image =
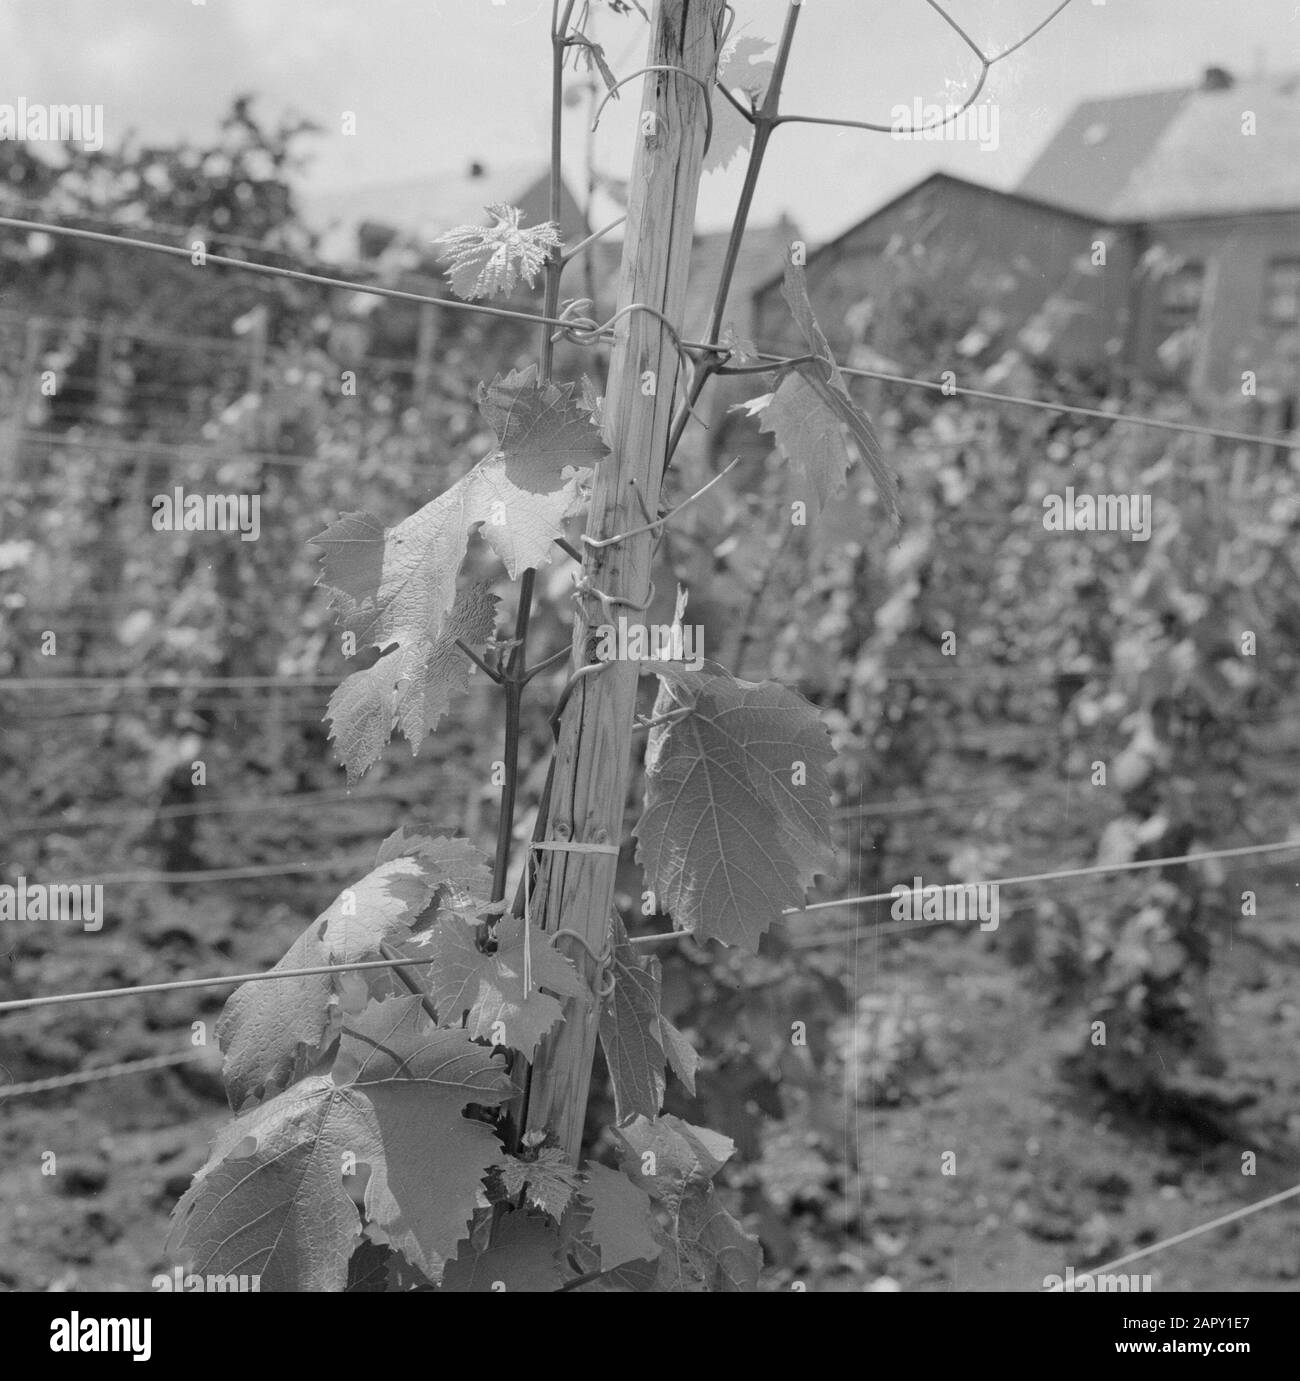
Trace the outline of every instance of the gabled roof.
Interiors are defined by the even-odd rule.
[[[799,233],[795,223],[783,217],[776,222],[765,225],[748,225],[741,241],[723,320],[723,327],[733,324],[743,338],[751,329],[752,299],[759,285],[772,278],[782,276],[782,264],[790,243]],[[729,239],[729,231],[696,234],[692,247],[688,292],[683,324],[685,336],[699,340],[707,326]]]
[[[363,186],[346,191],[303,197],[308,224],[324,232],[323,250],[339,249],[344,257],[355,255],[358,229],[364,224],[388,227],[428,246],[447,230],[459,225],[486,223],[485,206],[500,202],[526,207],[525,225],[544,218],[545,195],[531,195],[548,184],[548,165],[543,159],[502,163],[475,162],[455,171],[412,180]]]
[[[857,221],[832,239],[816,246],[810,253],[810,258],[831,251],[860,232],[873,221],[915,197],[929,187],[943,184],[969,190],[996,200],[1014,202],[1065,220],[1096,224],[1098,217],[1026,193],[1022,190],[1009,192],[938,169],[924,176]],[[784,280],[784,266],[779,266],[753,285],[752,293],[756,297],[779,286]]]
[[[1300,209],[1300,75],[1274,76],[1235,81],[1221,70],[1199,87],[1088,101],[1079,105],[1024,176],[1018,191],[1108,220],[1135,220]],[[1255,134],[1242,133],[1244,113],[1254,112]]]

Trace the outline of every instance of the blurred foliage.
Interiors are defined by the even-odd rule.
[[[770,675],[820,704],[837,744],[846,874],[825,884],[825,896],[876,893],[913,876],[947,882],[1162,857],[1284,837],[1295,824],[1296,701],[1299,507],[1295,458],[1204,438],[922,395],[882,409],[887,455],[904,480],[905,524],[893,545],[869,483],[851,473],[849,495],[802,528],[790,525],[791,501],[805,499],[777,459],[752,449],[727,498],[708,496],[672,534],[668,553],[678,580],[703,594],[707,654],[754,680]],[[791,1237],[776,1206],[802,1174],[808,1203],[835,1196],[858,1167],[844,1151],[845,1102],[876,1109],[928,1096],[951,1061],[953,1035],[947,1015],[894,974],[885,993],[857,989],[857,949],[890,914],[885,906],[791,921],[791,930],[825,938],[815,949],[772,943],[757,965],[713,964],[714,983],[739,984],[674,1013],[720,1070],[689,1114],[732,1135],[745,1114],[773,1118],[748,1146],[770,1260],[795,1272],[808,1268],[808,1240]],[[1255,1096],[1249,1071],[1224,1066],[1211,970],[1249,910],[1218,864],[1121,874],[1089,885],[1002,894],[1002,932],[989,940],[1034,985],[1045,1020],[1062,1031],[1060,1072],[1145,1117],[1184,1119],[1220,1134]],[[1047,531],[1043,499],[1075,493],[1152,496],[1152,533]],[[1116,410],[1131,401],[1117,394],[1080,394],[1080,381],[1005,355],[962,383],[1055,397]],[[818,1009],[819,1000],[844,1014],[790,1064],[790,1022]],[[1175,393],[1141,399],[1147,415],[1187,420],[1187,400]],[[769,1045],[748,1051],[739,1036],[754,1007],[768,1012]]]
[[[394,522],[449,485],[490,443],[472,400],[479,380],[529,361],[533,333],[465,313],[442,312],[428,378],[416,379],[417,308],[36,234],[3,240],[0,401],[12,427],[0,443],[0,676],[172,678],[179,688],[0,690],[0,793],[22,806],[0,825],[4,878],[214,868],[335,856],[372,845],[403,818],[488,844],[496,816],[489,764],[500,754],[499,708],[481,683],[415,759],[398,743],[349,799],[321,722],[329,689],[346,671],[308,541],[344,510],[367,509]],[[1282,836],[1293,819],[1295,649],[1300,646],[1295,459],[1127,426],[875,389],[870,396],[906,496],[903,537],[891,545],[876,499],[854,473],[849,494],[804,528],[789,522],[796,491],[785,468],[756,441],[733,476],[681,514],[661,543],[660,591],[686,584],[711,657],[752,680],[773,676],[817,702],[835,737],[844,865],[823,896],[872,894],[913,875],[952,881],[1181,853]],[[863,992],[856,943],[888,911],[851,908],[795,921],[756,957],[711,954],[687,941],[664,949],[664,1012],[702,1051],[697,1100],[671,1082],[667,1110],[735,1137],[741,1152],[732,1179],[778,1273],[834,1272],[845,1244],[871,1235],[849,1187],[860,1170],[845,1123],[859,1109],[906,1106],[943,1085],[957,1035],[922,983]],[[1022,972],[1063,1039],[1063,1070],[1148,1113],[1242,1105],[1217,1039],[1210,974],[1243,904],[1220,869],[1179,867],[1004,901],[1003,928],[987,942]],[[210,147],[119,147],[52,171],[16,143],[0,145],[5,205],[91,227],[170,226],[221,254],[287,264],[312,250],[290,188],[309,126],[293,117],[269,125],[239,100]],[[20,935],[8,974],[15,995],[267,964],[344,883],[344,875],[198,887],[115,887],[103,936]],[[152,998],[113,1014],[51,1011],[8,1031],[2,1059],[17,1079],[152,1052],[222,996]],[[151,530],[150,499],[175,487],[261,495],[261,539]],[[1045,531],[1042,499],[1065,491],[1153,495],[1152,537]],[[971,382],[1107,407],[1134,402],[1015,358],[980,365]],[[563,677],[535,681],[537,714],[525,729],[519,834],[530,830],[551,740],[542,709]],[[911,283],[899,298],[928,361],[978,323],[975,305],[944,318]],[[537,659],[567,644],[569,573],[544,570],[533,634]],[[216,689],[180,686],[189,676],[322,678],[320,686]],[[387,281],[431,292],[435,265],[406,259]],[[639,870],[620,868],[620,908],[639,927]],[[1140,411],[1184,419],[1185,398],[1142,395]],[[709,476],[698,456],[673,480],[683,498]],[[599,1070],[590,1123],[604,1125],[611,1111]],[[30,387],[42,367],[63,380],[52,400]],[[22,317],[48,321],[33,357]],[[1092,1021],[1107,1023],[1106,1046],[1090,1044]],[[514,592],[501,582],[506,627]]]

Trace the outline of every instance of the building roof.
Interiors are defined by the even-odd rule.
[[[790,243],[799,233],[794,223],[783,216],[776,222],[765,225],[748,225],[741,241],[723,320],[723,329],[732,324],[742,338],[750,334],[753,296],[760,286],[773,277],[780,278]],[[707,326],[729,239],[729,231],[696,234],[692,247],[688,291],[683,326],[686,337],[699,340]]]
[[[1023,189],[1009,192],[942,170],[937,170],[923,176],[833,238],[816,246],[811,255],[831,252],[860,233],[865,227],[931,187],[944,184],[969,190],[999,201],[1010,201],[1035,208],[1061,219],[1093,223],[1098,219],[1094,216],[1027,193]],[[779,288],[784,279],[784,256],[785,244],[777,245],[779,260],[773,270],[768,263],[770,271],[756,280],[751,295],[758,296]]]
[[[452,227],[486,222],[485,207],[503,201],[541,214],[525,215],[525,224],[544,218],[544,195],[536,208],[525,204],[540,199],[534,193],[548,184],[549,170],[544,159],[502,163],[476,161],[450,172],[402,182],[365,185],[344,191],[303,196],[305,220],[323,234],[322,253],[348,259],[355,254],[362,225],[384,226],[401,232],[427,246]]]
[[[1018,192],[1109,220],[1145,220],[1300,208],[1300,74],[1235,80],[1221,69],[1209,69],[1201,86],[1088,101],[1080,104],[1048,144],[1020,183]],[[1255,134],[1243,133],[1245,112],[1254,113]]]

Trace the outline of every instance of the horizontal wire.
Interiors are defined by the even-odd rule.
[[[0,1013],[86,1001],[280,979],[433,963],[433,959],[382,959],[338,965],[328,965],[183,980],[74,993],[55,994],[0,1002]],[[1042,881],[1143,868],[1184,864],[1289,849],[1300,849],[1300,839],[1125,864],[1105,865],[998,880],[999,884]],[[820,903],[804,908],[787,909],[783,914],[798,914],[803,911],[891,899],[901,894],[889,892],[867,897],[848,898],[835,902]],[[689,932],[681,931],[633,938],[632,944],[682,939]],[[172,878],[188,876],[172,873]]]
[[[1123,863],[1091,865],[1079,868],[987,880],[979,883],[946,884],[965,887],[972,886],[1015,885],[1085,876],[1092,876],[1166,866],[1183,865],[1223,858],[1239,857],[1291,849],[1300,849],[1300,838],[1264,844],[1143,860],[1134,860]],[[892,891],[784,909],[782,915],[795,915],[845,906],[893,899],[925,889],[908,888],[905,892]]]
[[[100,436],[90,439],[30,428],[16,428],[10,434],[34,445],[62,446],[96,452],[108,452],[138,456],[144,453],[159,461],[174,457],[181,462],[197,465],[214,463],[233,464],[248,462],[297,468],[346,461],[354,463],[367,449],[362,445],[343,444],[349,454],[338,456],[317,454],[286,453],[246,449],[233,440],[222,442],[181,440],[169,442]],[[385,479],[394,471],[416,477],[426,478],[428,467],[416,461],[401,463],[391,456],[385,463]],[[0,487],[0,493],[35,487],[47,478],[66,483],[63,476],[48,472],[29,484],[13,483]]]
[[[205,263],[370,295],[524,322],[533,325],[543,324],[566,328],[574,324],[566,319],[550,317],[448,298],[437,297],[327,276],[205,253]],[[22,230],[28,233],[41,233],[155,252],[188,260],[192,258],[193,250],[183,247],[157,244],[149,241],[47,223],[0,216],[0,227]]]
[[[930,887],[958,887],[962,888],[1019,885],[1089,876],[1096,876],[1168,866],[1188,865],[1200,862],[1300,849],[1300,838],[1284,841],[1114,864],[1105,864],[980,881],[929,884],[923,888],[901,887],[884,892],[814,903],[799,907],[784,908],[781,914],[787,917],[857,905],[894,900],[924,892]],[[855,930],[855,923],[850,923],[837,931],[822,935],[795,936],[792,942],[801,946],[809,946],[841,939]],[[634,937],[630,943],[643,945],[676,941],[690,936],[693,932],[681,930]],[[884,926],[867,927],[869,933],[884,933]],[[951,923],[947,921],[925,921],[920,926]],[[917,927],[915,922],[905,922],[909,928]]]
[[[1074,1278],[1077,1283],[1083,1276],[1094,1276],[1113,1273],[1117,1268],[1193,1238],[1300,1195],[1300,1184],[1249,1205],[1244,1206],[1207,1222],[1127,1254],[1103,1265],[1074,1271]],[[1063,1290],[1053,1290],[1048,1292],[1063,1292]]]
[[[70,677],[0,678],[0,689],[79,690],[105,688],[118,690],[129,689],[171,689],[180,691],[192,689],[313,689],[337,684],[338,677],[307,677],[289,678],[269,676],[220,677],[198,677],[183,681],[150,678]]]
[[[310,729],[331,721],[321,705],[279,705],[274,701],[258,705],[235,699],[215,699],[205,695],[174,709],[178,713],[194,716],[219,717],[227,728],[233,722],[243,722],[255,718],[259,724],[269,722],[275,728]],[[30,712],[6,708],[5,715],[9,721],[23,724],[24,733],[49,735],[68,721],[143,715],[152,712],[162,715],[165,707],[156,704],[126,710],[107,704],[91,707],[79,705],[68,709]],[[1236,717],[1235,724],[1253,731],[1280,727],[1284,730],[1300,730],[1300,710],[1290,710],[1278,713]],[[991,744],[987,752],[995,754],[1004,747],[1009,752],[1033,745],[1051,746],[1063,741],[1050,727],[1042,725],[1040,734],[1032,739],[1018,736],[1006,745]],[[1097,730],[1091,729],[1065,741],[1086,748],[1090,746],[1109,747],[1114,739],[1101,737]],[[1256,754],[1267,751],[1273,757],[1286,745],[1255,745],[1249,745]],[[900,808],[911,808],[911,803],[900,803]],[[479,691],[487,685],[485,681],[478,684]]]
[[[203,1048],[197,1047],[187,1051],[144,1058],[137,1060],[72,1072],[67,1074],[0,1086],[0,1101],[7,1097],[35,1094],[60,1088],[87,1084],[125,1075],[145,1072],[190,1062],[204,1053]]]
[[[346,667],[333,676],[302,677],[249,676],[241,677],[197,677],[183,681],[163,678],[94,676],[42,677],[0,677],[0,690],[39,690],[47,692],[61,690],[211,690],[226,691],[251,690],[307,691],[337,685],[340,677],[350,674]],[[966,670],[907,667],[886,671],[883,680],[932,680],[942,682],[992,678],[1011,685],[1048,684],[1060,677],[1081,677],[1090,682],[1113,681],[1126,673],[1115,671],[1088,671],[1050,668],[1033,672],[1014,667],[986,666]],[[1282,656],[1263,663],[1273,670],[1287,670],[1300,664],[1296,659]],[[33,622],[62,616],[59,611],[35,610],[31,616]],[[93,601],[86,606],[74,606],[68,613],[82,613],[98,607]],[[128,612],[140,611],[137,606],[127,604]]]
[[[368,788],[363,794],[347,788],[328,788],[237,802],[221,800],[180,805],[163,805],[153,808],[145,807],[124,811],[105,811],[69,820],[58,815],[22,817],[4,822],[6,831],[92,827],[99,824],[118,824],[134,817],[144,822],[178,817],[233,814],[290,808],[295,805],[332,803],[341,805],[364,804],[392,800],[398,796],[418,793],[418,785],[401,786],[394,784],[388,787]]]
[[[437,962],[434,958],[406,959],[362,961],[341,965],[325,965],[192,979],[174,980],[152,984],[51,995],[0,1002],[0,1014],[39,1007],[159,993],[328,974],[413,966]]]
[[[1300,450],[1300,439],[1288,439],[1180,423],[969,388],[952,387],[933,381],[839,365],[841,373],[991,401],[1104,420],[1125,422],[1179,433],[1200,435],[1270,447]],[[574,320],[492,307],[485,304],[431,296],[208,254],[207,263],[372,295],[525,322],[532,325],[550,325],[565,329],[573,328]],[[56,235],[191,258],[189,249],[47,223],[0,216],[0,227]],[[733,350],[723,342],[681,341],[683,349],[715,354]],[[781,366],[789,357],[760,350],[755,357]]]
[[[301,252],[269,244],[265,240],[195,224],[186,226],[103,215],[91,211],[61,210],[49,207],[43,199],[18,196],[6,191],[3,198],[6,203],[21,202],[33,211],[56,215],[64,219],[91,221],[120,228],[155,234],[163,238],[202,238],[206,244],[218,240],[230,245],[298,258]]]
[[[978,883],[930,885],[962,887],[1025,884],[1090,876],[1097,877],[1164,866],[1179,866],[1204,861],[1300,848],[1300,840],[1277,844],[1247,847],[1242,849],[1130,862],[1125,864],[1106,865]],[[949,918],[942,919],[880,922],[863,926],[850,922],[831,931],[793,936],[792,944],[800,948],[814,948],[840,942],[854,934],[878,935],[897,934],[953,923]],[[833,908],[853,904],[889,901],[918,893],[914,887],[903,891],[889,892],[834,902],[813,904],[808,910]],[[799,914],[788,911],[782,914]]]
[[[373,859],[373,852],[331,859],[314,859],[295,864],[246,865],[238,867],[172,872],[149,870],[104,875],[82,883],[64,884],[69,885],[119,885],[153,883],[198,883],[220,881],[228,881],[300,874],[313,876],[360,866]]]
[[[1155,429],[1294,450],[1300,448],[1300,438],[1272,437],[1136,415],[999,393],[991,391],[945,384],[937,381],[840,365],[840,372],[847,375],[941,392],[948,396],[963,396],[1106,421],[1131,423]],[[756,357],[778,364],[785,358],[772,352],[758,351]]]

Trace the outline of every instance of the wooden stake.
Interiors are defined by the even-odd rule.
[[[648,74],[637,131],[617,307],[642,303],[676,324],[683,317],[707,117],[705,91],[711,90],[723,24],[724,0],[658,0],[653,10],[647,65],[684,69]],[[613,453],[597,467],[588,530],[599,538],[643,525],[642,504],[657,510],[681,359],[664,323],[650,312],[632,311],[617,322],[604,415],[604,435]],[[611,662],[601,673],[582,678],[562,715],[544,840],[616,846],[622,838],[639,676],[636,663]],[[509,1122],[513,1131],[548,1130],[575,1163],[581,1144],[598,1024],[595,996],[587,1004],[566,1003],[565,1022],[540,1046],[532,1067],[522,1066]],[[599,954],[609,941],[617,855],[542,849],[529,907],[546,931],[577,931],[591,954]],[[653,534],[644,532],[616,545],[587,551],[583,574],[588,588],[628,602],[621,610],[629,615],[649,597]],[[587,662],[587,631],[604,621],[601,599],[584,595],[574,639],[574,667]],[[576,945],[570,951],[589,985],[595,986],[597,963]]]

